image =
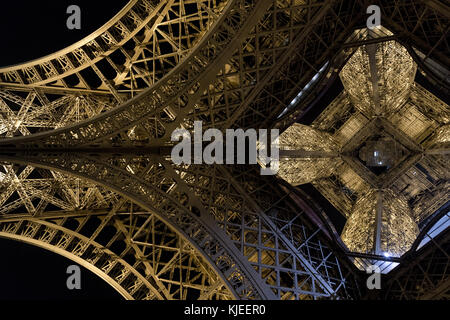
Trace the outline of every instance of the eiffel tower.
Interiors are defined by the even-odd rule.
[[[160,300],[231,299],[446,299],[450,298],[449,163],[449,48],[450,9],[446,1],[364,0],[132,0],[106,25],[76,44],[43,58],[0,70],[0,237],[20,241],[58,253],[97,274],[126,299]],[[271,128],[280,129],[280,174],[273,176],[260,175],[260,165],[174,164],[170,156],[172,132],[179,127],[192,131],[194,121],[202,121],[204,129]],[[383,290],[368,290],[366,266],[377,265],[383,272]],[[370,5],[380,6],[382,27],[368,28],[366,8]],[[347,222],[341,235],[329,213],[333,207]],[[344,84],[337,96],[332,89],[336,82]]]

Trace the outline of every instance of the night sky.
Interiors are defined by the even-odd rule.
[[[0,66],[7,66],[38,58],[64,48],[83,38],[100,27],[116,14],[128,2],[124,0],[107,1],[103,0],[85,1],[74,0],[32,1],[16,1],[2,1],[0,13],[0,28],[1,32],[0,51]],[[81,290],[70,290],[66,288],[67,267],[75,263],[63,257],[40,248],[14,241],[0,238],[0,299],[123,299],[120,295],[104,281],[86,269],[82,268],[81,275]],[[66,26],[66,21],[69,16],[66,12],[67,7],[73,4],[80,6],[81,10],[81,30],[69,30]]]
[[[0,238],[0,249],[1,253],[0,268],[0,299],[15,300],[23,299],[30,300],[63,299],[61,300],[74,299],[122,299],[122,296],[100,278],[90,271],[81,267],[81,290],[69,290],[66,285],[67,278],[71,275],[66,273],[67,267],[76,263],[52,252],[25,243]]]
[[[124,7],[128,1],[124,0],[81,0],[38,0],[30,0],[26,1],[15,0],[11,1],[2,1],[0,12],[1,39],[0,44],[0,66],[8,66],[38,58],[47,55],[64,48],[80,40],[100,27],[108,21]],[[71,5],[78,5],[81,10],[81,30],[68,30],[66,22],[70,15],[66,13],[67,7]]]

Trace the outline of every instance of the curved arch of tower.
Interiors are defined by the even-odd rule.
[[[439,1],[375,1],[382,10],[383,28],[365,29],[365,5],[359,1],[229,0],[156,1],[131,0],[117,15],[90,36],[54,54],[16,66],[0,68],[0,237],[26,242],[63,255],[94,272],[127,299],[358,299],[367,296],[363,268],[368,263],[398,267],[389,274],[389,288],[381,293],[383,297],[412,299],[441,296],[448,291],[448,228],[436,239],[424,245],[425,239],[434,237],[432,226],[448,216],[449,110],[445,95],[448,90],[449,47],[446,36],[449,28],[449,9]],[[282,132],[279,176],[261,176],[258,165],[174,164],[170,157],[172,131],[178,128],[194,131],[194,121],[202,121],[204,129],[253,128],[278,128]],[[310,183],[348,220],[342,239],[317,197],[298,187]],[[323,94],[340,76],[345,90],[323,108]],[[378,142],[391,140],[403,147],[396,153],[376,148]],[[393,168],[381,179],[374,168],[384,160]],[[414,81],[416,71],[436,90],[432,93]],[[414,190],[407,189],[413,171],[424,174]],[[387,158],[371,166],[371,153],[384,152]],[[435,266],[434,277],[425,277],[421,264]],[[420,294],[406,291],[414,284],[428,288]],[[402,112],[415,115],[415,132]],[[370,133],[371,128],[387,133],[379,137]],[[398,225],[408,221],[407,235]],[[381,256],[391,248],[396,257]],[[321,107],[313,120],[304,120]],[[394,75],[401,74],[406,81],[399,81]],[[367,81],[367,87],[358,86],[357,82]]]

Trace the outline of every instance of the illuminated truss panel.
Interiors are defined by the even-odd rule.
[[[358,112],[354,114],[339,128],[334,135],[334,137],[341,145],[345,145],[345,143],[349,141],[356,133],[366,125],[369,121],[364,115]]]
[[[335,172],[336,164],[340,160],[336,159],[281,159],[280,162],[280,168],[278,172],[278,176],[295,186],[311,182],[321,178],[329,177],[331,175]]]
[[[389,41],[378,44],[368,45],[363,47],[359,47],[341,71],[340,76],[344,86],[350,97],[355,107],[368,117],[376,115],[386,115],[398,111],[403,105],[407,98],[414,80],[416,69],[416,65],[406,49],[397,42],[393,41]]]
[[[363,194],[367,192],[369,188],[369,186],[349,165],[345,164],[344,164],[340,167],[339,176],[339,177],[343,184],[349,189],[353,192],[359,194]]]
[[[414,104],[408,103],[402,108],[404,108],[403,112],[395,113],[391,116],[390,121],[397,126],[396,127],[402,131],[415,141],[420,142],[425,137],[433,131],[437,126],[436,122],[429,118],[419,111],[417,107]]]
[[[437,146],[442,145],[442,146],[447,145],[450,143],[450,124],[446,124],[448,125],[443,126],[436,130],[435,134],[431,141],[431,143],[433,146]]]
[[[355,202],[359,196],[365,194],[370,190],[370,186],[346,163],[342,162],[337,169],[335,174],[327,178],[320,179],[313,182],[314,187],[322,193],[333,205],[337,209],[346,217],[350,216]]]
[[[416,238],[419,232],[417,225],[412,217],[411,212],[406,200],[390,191],[380,191],[372,190],[360,198],[353,208],[353,212],[347,221],[346,225],[342,234],[342,238],[344,242],[351,251],[363,253],[371,253],[379,255],[392,256],[400,256],[408,250]]]
[[[411,103],[415,105],[418,110],[427,117],[442,125],[449,123],[450,119],[450,109],[448,105],[430,92],[417,83],[413,83],[415,84],[411,87],[410,99]]]
[[[299,124],[296,123],[287,129],[280,135],[279,140],[280,148],[287,150],[289,149],[294,150],[317,151],[326,151],[328,152],[335,151],[336,145],[331,136],[326,132],[320,131],[311,127]]]
[[[285,131],[279,138],[280,148],[287,151],[292,150],[296,154],[288,155],[280,159],[280,168],[278,172],[278,176],[287,181],[293,185],[297,185],[304,184],[322,178],[330,176],[334,173],[337,166],[341,161],[337,158],[329,158],[329,154],[335,151],[336,145],[332,138],[329,134],[304,125],[294,124]]]
[[[95,94],[87,95],[69,94],[62,96],[53,97],[51,101],[46,98],[44,103],[40,98],[45,97],[33,91],[27,93],[21,92],[14,92],[7,90],[0,90],[0,136],[9,137],[32,134],[40,131],[59,128],[94,117],[100,113],[112,109],[118,102],[109,97]]]
[[[411,87],[409,99],[400,111],[391,115],[389,119],[394,125],[418,143],[420,143],[435,131],[442,132],[450,119],[450,111],[449,106],[416,83]],[[443,140],[437,143],[445,142]]]

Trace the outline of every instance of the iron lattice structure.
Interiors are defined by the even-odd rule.
[[[406,49],[397,42],[392,40],[360,46],[347,61],[340,72],[344,90],[313,122],[311,127],[295,123],[280,135],[280,146],[285,156],[280,162],[279,176],[294,185],[311,183],[347,217],[347,222],[342,234],[342,239],[351,251],[399,257],[409,250],[419,233],[418,225],[431,214],[449,201],[448,186],[448,170],[445,163],[440,161],[448,132],[449,106],[415,82],[416,65]],[[391,36],[390,32],[381,27],[377,31],[359,30],[355,32],[360,38],[375,39],[383,35]]]
[[[204,128],[287,128],[314,103],[356,48],[367,43],[395,40],[404,45],[420,69],[439,91],[449,86],[440,66],[448,66],[449,49],[446,36],[449,28],[449,9],[439,1],[375,1],[382,9],[383,25],[393,33],[373,39],[353,37],[354,31],[365,26],[365,1],[239,0],[153,1],[133,0],[107,25],[81,42],[51,56],[18,66],[0,69],[0,159],[2,166],[0,174],[0,236],[20,240],[55,251],[91,269],[129,299],[357,299],[363,295],[364,280],[348,258],[314,200],[273,177],[259,176],[259,168],[252,166],[174,165],[166,152],[173,130],[180,127],[192,129],[194,120],[202,120]],[[402,264],[393,283],[408,284],[408,288],[421,285],[426,269],[417,268],[415,279],[401,277]],[[439,146],[438,161],[448,162],[445,129],[429,142]],[[427,291],[448,287],[448,267],[427,286]],[[384,297],[398,297],[394,284]],[[291,104],[300,91],[304,95]],[[400,298],[412,298],[409,293]]]

